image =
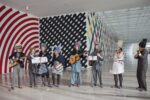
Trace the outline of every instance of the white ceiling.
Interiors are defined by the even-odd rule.
[[[100,13],[103,19],[110,28],[113,33],[117,33],[115,34],[121,39],[125,40],[125,42],[135,42],[139,41],[144,37],[149,38],[149,42],[150,40],[150,0],[0,0],[0,3],[4,4],[22,11],[27,12],[32,14],[39,17],[57,15],[70,13],[77,12],[83,12],[88,11],[88,12],[92,11],[101,12],[103,13]],[[29,6],[29,9],[30,10],[26,11],[26,7],[27,5]],[[122,10],[117,10],[120,9]]]
[[[150,5],[150,0],[0,0],[0,2],[4,4],[12,7],[17,9],[25,11],[25,8],[27,4],[29,7],[29,11],[30,13],[40,17],[41,16],[59,15],[60,14],[76,12],[93,11],[103,11],[119,9],[130,8],[145,6],[146,6]]]
[[[146,38],[150,40],[150,6],[148,7],[141,7],[126,9],[116,10],[112,11],[108,11],[102,12],[100,13],[101,17],[107,25],[111,30],[111,31],[117,35],[119,39],[123,39],[126,42],[139,42],[142,38]]]

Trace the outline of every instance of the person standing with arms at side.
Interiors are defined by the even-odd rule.
[[[23,75],[24,65],[24,56],[25,56],[23,52],[22,51],[22,45],[19,43],[18,42],[15,46],[15,50],[17,50],[9,57],[11,64],[9,65],[13,65],[9,67],[13,68],[12,77],[11,89],[14,89],[15,85],[15,82],[19,81],[18,82],[18,88],[22,88]]]
[[[36,87],[36,76],[38,71],[37,64],[33,64],[32,61],[33,58],[36,57],[36,53],[35,55],[36,51],[35,53],[35,48],[30,48],[30,53],[28,57],[27,58],[29,65],[28,72],[29,70],[29,75],[30,87],[32,87],[32,86]]]
[[[97,86],[97,77],[99,79],[99,83],[101,88],[103,87],[102,84],[102,63],[103,59],[102,54],[102,50],[99,50],[98,48],[98,44],[96,44],[94,51],[91,55],[92,56],[97,56],[97,60],[95,61],[91,61],[92,71],[93,78],[92,79],[92,86]]]
[[[146,73],[148,68],[148,51],[144,48],[146,47],[147,39],[143,39],[139,44],[139,51],[138,49],[136,56],[135,54],[135,58],[138,60],[137,69],[137,79],[139,87],[137,89],[140,91],[144,91],[142,90],[147,91],[146,77]]]
[[[110,69],[110,74],[111,72],[114,76],[115,85],[111,87],[120,88],[122,88],[123,76],[122,74],[124,73],[124,53],[122,49],[123,48],[118,48],[118,50],[116,50],[114,57],[114,61],[111,71]],[[120,86],[118,86],[118,81],[119,79]]]

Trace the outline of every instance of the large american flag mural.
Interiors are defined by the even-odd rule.
[[[63,55],[66,59],[68,62],[72,49],[73,51],[74,44],[77,40],[81,42],[81,49],[83,50],[85,49],[92,50],[93,46],[93,43],[96,41],[100,42],[100,46],[103,51],[103,52],[107,54],[104,56],[111,55],[106,53],[114,50],[107,50],[108,46],[108,45],[104,46],[101,44],[110,44],[110,46],[108,47],[114,48],[115,42],[109,37],[108,37],[107,33],[102,31],[106,28],[101,26],[103,25],[102,24],[100,20],[96,20],[96,16],[86,13],[77,13],[64,15],[49,17],[39,18],[29,14],[22,12],[19,11],[10,7],[0,4],[0,74],[9,72],[9,68],[8,66],[9,62],[8,58],[14,51],[14,47],[16,43],[21,43],[23,46],[23,51],[27,57],[28,54],[29,56],[29,48],[32,47],[39,49],[39,44],[44,42],[47,46],[48,50],[48,52],[51,52],[52,48],[51,47],[62,45],[62,53]],[[82,63],[83,67],[87,67],[86,62],[87,62],[86,58],[82,58]],[[27,69],[27,62],[25,59],[25,69]],[[67,63],[65,67],[71,66],[70,65],[67,61]],[[105,47],[104,49],[101,47]]]
[[[9,71],[8,63],[9,64],[8,58],[14,51],[14,47],[16,43],[21,43],[23,46],[23,51],[27,56],[29,53],[29,48],[32,47],[39,48],[39,19],[36,17],[23,12],[21,12],[17,10],[7,6],[0,4],[0,74],[4,73],[8,73]],[[25,65],[27,66],[27,61],[25,61]],[[27,68],[26,66],[25,68]]]

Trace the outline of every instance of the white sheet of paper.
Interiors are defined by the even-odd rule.
[[[97,56],[93,56],[93,60],[97,60]]]
[[[95,60],[93,61],[97,60],[97,56],[88,56],[88,60]]]
[[[47,57],[35,57],[32,59],[32,63],[35,64],[40,63],[44,63],[48,62],[48,61]]]
[[[92,60],[93,59],[92,56],[88,56],[88,60]]]

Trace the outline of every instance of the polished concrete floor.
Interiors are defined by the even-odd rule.
[[[147,75],[147,80],[148,90],[146,93],[145,91],[141,92],[137,90],[136,89],[137,85],[136,74],[136,66],[128,66],[131,64],[126,64],[124,76],[123,88],[121,89],[111,88],[112,85],[114,85],[113,77],[109,72],[110,66],[111,68],[111,63],[104,63],[103,68],[103,88],[98,87],[100,86],[93,87],[92,88],[90,84],[91,82],[91,71],[90,67],[86,69],[83,69],[82,74],[83,83],[82,86],[78,87],[69,87],[70,72],[69,69],[69,67],[65,73],[64,71],[64,75],[63,75],[61,84],[59,88],[55,87],[50,88],[48,87],[43,87],[41,84],[40,78],[38,78],[38,87],[34,88],[30,88],[28,83],[28,77],[25,77],[24,84],[22,89],[15,88],[15,90],[11,91],[9,91],[10,85],[9,75],[3,75],[1,76],[0,85],[0,100],[150,100],[150,67]]]

